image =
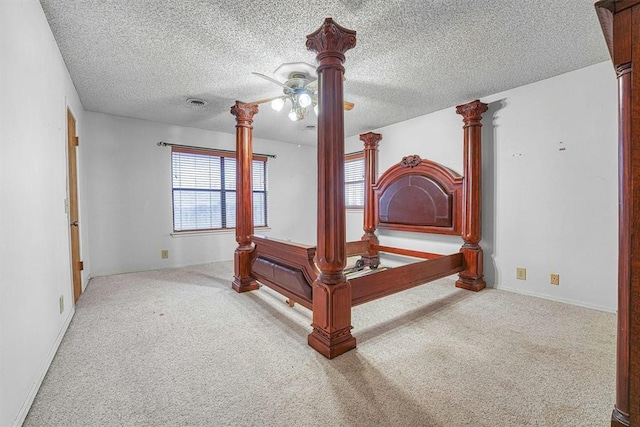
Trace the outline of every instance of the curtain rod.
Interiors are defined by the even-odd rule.
[[[202,147],[186,145],[179,144],[169,143],[162,141],[160,141],[156,144],[159,146],[174,146],[187,148],[211,150],[221,152],[227,153],[231,153],[235,154],[237,152],[230,150],[218,149],[207,147]],[[267,157],[272,158],[277,158],[277,156],[273,154],[269,154],[253,153],[254,155]]]

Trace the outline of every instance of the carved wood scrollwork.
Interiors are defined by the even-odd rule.
[[[420,156],[413,154],[415,155],[411,155],[403,157],[400,163],[400,165],[406,168],[413,168],[421,163],[422,160]]]
[[[339,25],[331,18],[327,18],[322,26],[312,34],[308,35],[306,45],[307,49],[322,54],[343,54],[348,50],[354,48],[356,44],[356,32],[345,28]]]

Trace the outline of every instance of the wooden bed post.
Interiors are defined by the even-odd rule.
[[[316,258],[320,273],[313,285],[313,331],[308,337],[308,344],[327,358],[333,358],[356,347],[356,340],[351,334],[351,285],[347,280],[343,272],[346,261],[346,229],[344,183],[344,127],[343,96],[344,52],[354,47],[356,43],[355,31],[345,29],[334,22],[331,18],[327,18],[321,27],[307,37],[306,47],[310,50],[316,52],[319,65],[317,69],[319,86],[318,101],[319,112],[318,121],[318,192],[317,245]]]
[[[464,171],[463,194],[463,217],[462,236],[464,243],[460,251],[463,253],[465,270],[459,273],[459,278],[456,282],[456,287],[477,291],[485,288],[486,284],[483,278],[483,251],[479,244],[481,236],[481,115],[488,110],[488,105],[476,100],[469,103],[457,106],[455,112],[463,116],[464,127]]]
[[[618,209],[619,214],[618,235],[619,239],[618,254],[618,297],[616,369],[616,399],[611,418],[611,427],[640,426],[640,257],[640,179],[640,96],[640,0],[617,1],[613,0],[600,0],[595,5],[596,9],[617,77],[618,85],[618,187],[619,194]]]
[[[251,276],[251,253],[253,249],[251,238],[254,230],[253,225],[252,192],[252,164],[253,158],[252,135],[252,126],[253,116],[258,113],[258,106],[254,104],[247,104],[237,101],[231,109],[231,113],[236,117],[236,172],[237,176],[236,193],[236,239],[238,246],[234,253],[234,278],[231,287],[238,292],[244,292],[258,289],[258,284]]]
[[[364,141],[364,161],[365,165],[364,190],[364,218],[363,225],[364,235],[360,238],[369,242],[369,245],[379,245],[379,240],[375,234],[376,228],[376,223],[375,200],[373,186],[375,184],[377,176],[377,153],[379,141],[382,139],[382,135],[378,133],[369,132],[360,135],[360,140]],[[363,255],[361,259],[365,262],[365,265],[371,268],[377,268],[379,264],[379,252],[376,250],[369,249],[367,255]]]

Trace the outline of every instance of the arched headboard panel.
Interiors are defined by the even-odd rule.
[[[442,234],[461,235],[462,190],[463,178],[459,174],[444,166],[429,160],[422,159],[416,155],[403,157],[401,162],[393,166],[380,176],[374,188],[377,227],[398,230]]]

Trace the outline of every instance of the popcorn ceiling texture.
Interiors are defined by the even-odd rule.
[[[366,1],[326,0],[321,2],[222,0],[40,0],[81,100],[86,110],[232,133],[236,124],[228,109],[237,100],[252,101],[281,94],[281,87],[253,75],[252,71],[270,75],[280,64],[290,62],[315,63],[315,55],[305,49],[306,35],[316,30],[329,15],[344,27],[357,31],[357,46],[346,53],[345,99],[357,104],[344,118],[347,137],[601,62],[609,57],[591,0],[376,0]],[[301,122],[290,122],[285,111],[277,113],[264,103],[254,119],[254,137],[315,145],[316,133],[305,128],[315,122],[313,113]],[[189,106],[185,100],[194,96],[209,101],[205,108]]]

